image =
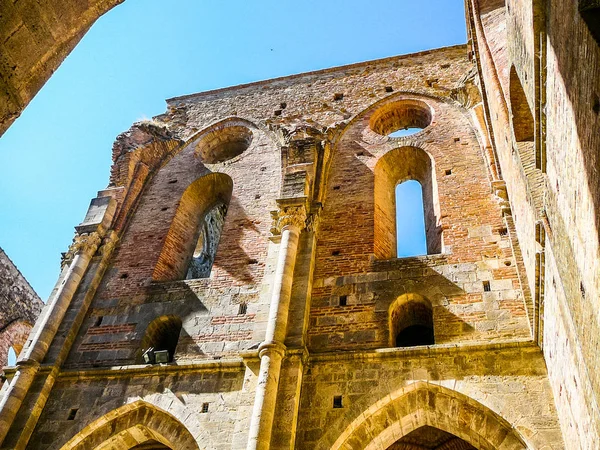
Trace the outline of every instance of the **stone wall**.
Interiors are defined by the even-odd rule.
[[[12,346],[17,355],[23,346],[32,327],[43,306],[41,300],[17,268],[2,249],[0,251],[0,365],[5,366],[8,360],[8,351]]]
[[[525,267],[536,307],[538,322],[536,336],[543,348],[567,446],[571,448],[597,448],[600,440],[599,400],[597,343],[598,303],[590,300],[598,297],[600,285],[598,219],[600,183],[599,171],[598,110],[598,93],[600,48],[578,10],[579,2],[573,0],[564,2],[481,2],[470,6],[471,32],[474,38],[474,48],[481,65],[482,82],[486,90],[488,115],[496,145],[496,150],[509,193]],[[535,122],[534,157],[524,157],[518,141],[519,129],[513,129],[515,116],[514,82],[518,78]],[[517,77],[507,77],[512,70]]]
[[[0,136],[8,128],[93,24],[100,16],[124,0],[98,0],[82,2],[75,0],[63,0],[41,3],[34,0],[26,0],[17,2],[4,1],[1,6],[0,31]]]
[[[420,442],[429,426],[464,448],[563,448],[543,357],[531,337],[531,301],[519,243],[493,156],[487,149],[479,95],[473,83],[474,64],[467,59],[464,45],[170,99],[168,112],[117,137],[110,185],[95,198],[67,256],[58,286],[69,285],[67,294],[57,287],[49,303],[65,306],[61,317],[51,307],[19,366],[9,372],[3,393],[27,392],[11,413],[2,448],[117,448],[156,442],[169,448],[387,448],[409,434]],[[395,183],[417,178],[425,187],[428,255],[399,259],[379,251],[395,239]],[[186,279],[203,224],[216,204],[228,206],[209,278]],[[406,327],[427,325],[434,343],[406,341],[415,348],[396,348],[396,335]],[[167,364],[146,363],[141,353],[151,346],[170,352]],[[389,138],[388,131],[414,123],[424,129],[410,137]],[[378,238],[376,225],[382,212],[391,225]],[[39,367],[26,388],[21,380],[36,363]],[[177,343],[158,335],[180,329]],[[297,248],[291,231],[299,233]]]

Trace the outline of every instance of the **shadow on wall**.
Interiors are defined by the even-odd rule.
[[[252,220],[248,218],[239,200],[234,195],[230,202],[213,267],[226,272],[233,278],[238,281],[245,283],[252,283],[256,282],[257,270],[259,267],[258,262],[261,258],[252,257],[248,255],[245,249],[253,246],[254,243],[266,238],[262,236],[260,230]]]

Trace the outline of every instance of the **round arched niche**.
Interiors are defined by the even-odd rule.
[[[372,131],[380,135],[387,136],[400,130],[411,129],[418,129],[418,131],[425,128],[431,124],[433,117],[432,109],[424,102],[420,100],[410,99],[389,102],[379,107],[371,116],[369,122],[369,126]]]
[[[203,136],[196,146],[196,153],[205,164],[216,164],[225,162],[239,156],[249,148],[253,139],[253,133],[251,129],[243,124],[239,121],[232,121],[219,124],[214,127]]]

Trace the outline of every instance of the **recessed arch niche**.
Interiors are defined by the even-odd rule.
[[[230,119],[219,123],[213,126],[204,134],[196,145],[195,152],[204,164],[216,164],[225,162],[235,158],[247,150],[250,146],[253,140],[253,132],[249,124],[241,120]]]

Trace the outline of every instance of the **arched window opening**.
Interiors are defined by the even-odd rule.
[[[161,316],[150,323],[142,340],[140,356],[137,362],[140,363],[152,364],[157,363],[167,363],[173,361],[182,326],[182,320],[175,316]]]
[[[14,348],[11,346],[10,348],[9,346],[8,352],[7,365],[9,366],[13,366],[16,364],[17,358],[17,354]]]
[[[374,214],[374,254],[379,259],[384,259],[421,254],[434,254],[442,252],[442,236],[440,224],[440,214],[436,180],[433,160],[428,153],[418,147],[401,147],[386,153],[377,163],[374,170],[375,179],[374,194],[375,209]],[[425,244],[426,252],[422,249],[406,254],[399,251],[400,241],[407,242],[411,239],[405,232],[399,218],[405,223],[412,223],[416,225],[422,220],[426,240],[420,243]],[[420,191],[422,197],[420,201],[411,200],[410,204],[420,206],[413,209],[408,208],[409,204],[402,198],[397,196],[405,191]],[[414,180],[415,184],[410,183],[406,184],[410,180]]]
[[[446,449],[459,450],[475,450],[477,449],[466,441],[450,433],[431,426],[425,425],[414,430],[403,437],[389,447],[388,450],[403,450],[411,448],[416,448],[424,450]]]
[[[232,195],[233,185],[232,179],[228,175],[220,173],[209,173],[190,184],[183,193],[178,205],[153,274],[153,279],[157,281],[166,281],[179,280],[185,278],[202,278],[210,276],[211,270],[217,256],[218,245],[224,225],[226,212]]]
[[[397,185],[395,193],[396,213],[397,258],[427,254],[427,246],[425,230],[425,224],[422,189],[421,184],[415,180],[410,180]]]
[[[241,124],[239,120],[231,119],[223,122],[217,125],[201,139],[196,148],[196,152],[205,164],[218,164],[232,159],[240,155],[250,147],[253,139],[253,132],[246,126]]]
[[[598,44],[600,44],[600,0],[579,0],[579,11],[582,18],[586,24],[591,34]]]
[[[227,205],[222,202],[218,202],[204,215],[198,228],[199,234],[196,245],[188,270],[186,279],[209,278],[217,250],[219,241],[227,210]]]
[[[405,294],[397,299],[390,308],[389,317],[390,339],[390,346],[401,347],[408,347],[426,345],[431,345],[435,343],[434,335],[433,316],[431,303],[423,297],[416,294]]]
[[[401,100],[385,104],[375,111],[371,117],[370,122],[370,128],[376,133],[393,138],[398,138],[408,136],[418,132],[427,127],[432,122],[432,115],[431,110],[424,102],[416,100]]]

